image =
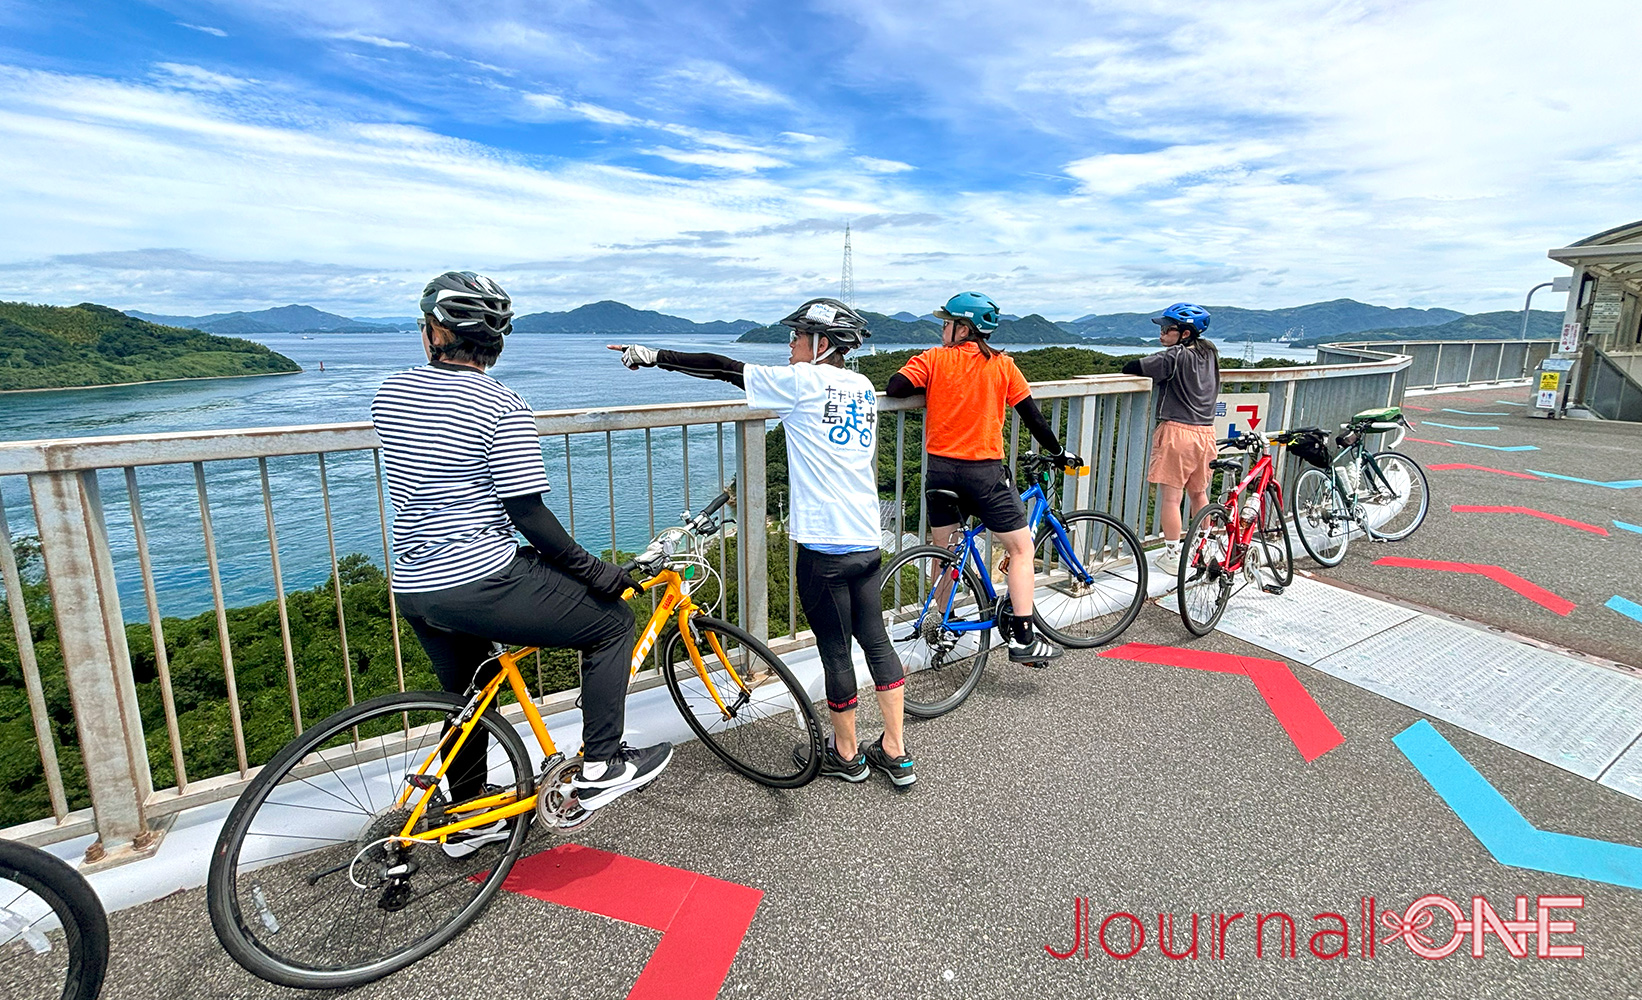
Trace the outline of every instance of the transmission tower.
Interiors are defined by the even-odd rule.
[[[1252,339],[1252,331],[1246,335],[1243,359],[1246,365],[1253,365],[1256,359],[1254,343]]]
[[[855,305],[852,253],[850,225],[846,224],[841,281],[840,286],[840,300],[853,309]]]

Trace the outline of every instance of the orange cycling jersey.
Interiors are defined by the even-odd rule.
[[[926,450],[929,454],[964,460],[1003,459],[1002,434],[1007,409],[1030,397],[1030,388],[1013,360],[1003,352],[986,359],[974,342],[966,342],[956,346],[932,348],[910,359],[900,372],[913,385],[927,390]]]

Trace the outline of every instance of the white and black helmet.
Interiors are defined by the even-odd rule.
[[[841,301],[831,298],[816,298],[808,301],[779,322],[797,333],[826,336],[833,348],[847,350],[857,348],[871,333],[864,318]]]
[[[512,327],[513,312],[510,297],[494,280],[471,271],[448,271],[427,283],[419,305],[425,318],[431,318],[463,341],[484,349],[499,349]]]

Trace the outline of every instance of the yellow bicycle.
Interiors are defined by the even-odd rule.
[[[455,937],[483,911],[522,852],[533,817],[562,837],[580,832],[601,813],[581,808],[571,783],[582,761],[558,751],[519,668],[536,649],[497,649],[464,697],[445,692],[404,692],[372,699],[337,713],[304,732],[263,767],[230,812],[211,858],[207,903],[218,939],[240,965],[269,982],[302,989],[345,989],[378,979],[428,955]],[[704,614],[690,595],[713,571],[700,546],[722,526],[713,516],[731,497],[728,489],[702,512],[661,533],[628,567],[647,576],[644,589],[662,594],[633,652],[635,674],[674,617],[678,621],[659,658],[662,679],[686,722],[710,749],[738,772],[770,787],[798,787],[816,777],[823,742],[819,720],[805,688],[763,643],[736,626]],[[505,684],[541,752],[536,758],[496,701]],[[481,763],[454,781],[448,770],[466,747]]]

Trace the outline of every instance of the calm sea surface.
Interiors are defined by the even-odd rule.
[[[98,435],[125,435],[368,420],[370,397],[388,374],[423,362],[416,334],[276,334],[253,338],[304,366],[301,374],[0,395],[0,440],[13,441]],[[657,526],[672,524],[685,503],[684,444],[677,429],[653,431],[616,434],[574,436],[568,448],[563,438],[544,440],[544,454],[554,490],[549,503],[589,549],[619,546],[637,550],[649,537],[652,513]],[[493,374],[539,410],[731,399],[739,394],[727,385],[654,370],[627,371],[605,347],[606,335],[514,335]],[[138,491],[162,614],[187,616],[213,606],[195,468],[162,466],[137,470]],[[203,470],[226,605],[235,606],[270,599],[274,594],[270,543],[260,468],[254,461],[208,463]],[[318,461],[312,455],[268,460],[267,472],[285,589],[318,585],[331,572]],[[374,462],[369,452],[328,455],[325,466],[338,556],[360,551],[381,565],[384,550]],[[125,618],[131,622],[147,618],[125,476],[119,470],[101,473],[100,481]],[[735,467],[732,427],[720,436],[710,427],[693,430],[689,443],[689,501],[697,506],[717,491],[721,460],[726,478]],[[733,335],[644,339],[653,346],[718,351],[755,363],[783,364],[787,345],[734,343]],[[0,492],[13,538],[34,532],[33,513],[24,476],[0,479]],[[1314,351],[1256,344],[1259,355],[1311,361]],[[566,478],[573,480],[575,509],[570,508]]]

